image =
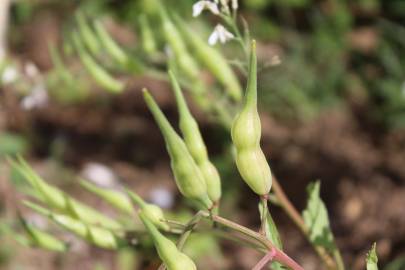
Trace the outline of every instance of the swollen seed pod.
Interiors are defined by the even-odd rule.
[[[128,57],[124,50],[122,49],[110,35],[104,27],[101,22],[95,20],[94,25],[94,26],[96,33],[108,54],[118,63],[122,65],[126,65],[128,62]]]
[[[82,40],[87,48],[93,55],[97,55],[99,54],[101,49],[99,41],[91,28],[87,22],[85,17],[83,13],[81,12],[77,12],[76,17],[77,22],[78,26],[78,31]]]
[[[175,16],[176,24],[179,28],[183,37],[184,37],[188,44],[192,47],[196,57],[219,81],[225,88],[225,90],[230,97],[237,101],[240,101],[242,97],[242,90],[239,82],[235,74],[232,70],[227,61],[216,49],[210,46],[195,32],[188,27],[179,17]]]
[[[196,270],[197,268],[193,261],[185,254],[179,251],[175,244],[160,233],[157,229],[153,224],[142,211],[139,214],[140,219],[141,219],[152,238],[156,249],[159,256],[167,268],[169,270]]]
[[[208,196],[206,184],[204,178],[182,139],[181,138],[172,127],[152,97],[146,89],[144,89],[144,98],[147,105],[159,127],[165,140],[167,149],[171,159],[171,167],[175,177],[176,183],[180,191],[185,197],[199,201],[208,209],[212,207],[212,203]]]
[[[24,201],[24,204],[40,214],[47,217],[60,226],[69,231],[73,233],[96,246],[107,249],[111,249],[113,250],[119,248],[119,241],[118,237],[109,230],[104,228],[95,226],[89,225],[79,220],[70,217],[66,215],[53,213],[53,212],[28,201]]]
[[[163,220],[165,220],[164,214],[162,209],[156,205],[147,203],[139,196],[135,193],[129,190],[127,190],[127,192],[129,196],[132,200],[142,211],[149,220],[156,226],[160,229],[164,230],[166,231],[170,229],[169,225],[164,222]]]
[[[27,223],[25,220],[21,219],[21,221],[25,230],[30,237],[31,239],[30,244],[36,247],[37,247],[48,250],[58,252],[63,252],[67,250],[67,246],[64,242],[49,234]]]
[[[90,182],[85,180],[81,180],[80,183],[84,188],[91,192],[100,197],[116,208],[127,214],[132,214],[133,210],[134,210],[131,202],[127,196],[121,192],[102,188],[90,183]]]
[[[99,85],[103,87],[110,92],[117,93],[121,92],[124,88],[124,84],[120,81],[114,78],[105,70],[100,66],[97,63],[86,51],[83,46],[77,33],[75,31],[72,36],[72,39],[81,61],[85,68],[88,72]]]
[[[102,224],[105,227],[111,229],[121,229],[121,224],[90,207],[76,200],[57,188],[48,184],[37,174],[31,168],[20,156],[17,162],[10,159],[10,163],[19,171],[35,190],[36,198],[51,207],[59,210],[83,221],[89,224],[98,225]]]
[[[233,142],[236,149],[236,164],[242,177],[252,190],[259,195],[264,195],[269,193],[272,183],[272,177],[270,168],[260,147],[261,127],[259,115],[257,109],[257,73],[256,44],[253,40],[251,47],[251,53],[249,67],[249,74],[244,104],[241,111],[236,117],[233,123],[231,133]]]
[[[169,74],[172,86],[174,92],[179,113],[179,125],[186,145],[190,153],[200,170],[207,186],[207,192],[209,197],[213,202],[217,202],[221,196],[221,183],[219,174],[214,165],[210,162],[205,144],[199,129],[198,123],[192,115],[183,96],[180,86],[173,73],[169,70]]]

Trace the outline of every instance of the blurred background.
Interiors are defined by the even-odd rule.
[[[306,205],[306,184],[320,178],[322,185],[321,195],[327,206],[336,240],[349,269],[365,269],[364,258],[372,243],[376,241],[381,270],[405,270],[405,23],[405,0],[248,0],[239,2],[239,14],[246,20],[252,36],[257,40],[259,61],[259,98],[263,131],[262,146],[274,173],[296,207],[301,211]],[[163,140],[142,99],[141,88],[148,87],[172,122],[177,123],[177,112],[169,84],[159,75],[166,70],[165,43],[153,17],[146,26],[143,17],[153,12],[152,0],[88,0],[84,1],[20,0],[0,0],[0,224],[12,224],[20,210],[26,218],[45,227],[50,226],[46,221],[24,209],[20,204],[24,183],[5,161],[5,155],[21,154],[47,180],[108,214],[113,211],[107,205],[78,186],[76,176],[94,177],[109,184],[124,183],[146,199],[159,205],[180,219],[192,216],[190,205],[181,198],[175,186]],[[73,244],[69,253],[59,254],[24,247],[15,242],[5,231],[0,230],[0,269],[156,269],[159,264],[151,251],[122,251],[117,254],[92,247],[68,235],[62,235]],[[259,227],[256,197],[240,179],[232,158],[229,132],[190,99],[190,105],[198,119],[212,159],[219,169],[223,180],[223,215],[252,228]],[[125,90],[120,94],[107,93],[89,75],[68,41],[69,34],[77,28],[77,13],[80,9],[88,20],[102,20],[111,36],[131,55],[134,64],[126,70],[114,67],[107,58],[99,61],[114,77],[125,83]],[[201,234],[192,238],[188,249],[202,269],[249,269],[260,258],[260,254],[227,241],[217,241],[210,235]],[[285,214],[277,207],[271,208],[287,252],[307,269],[322,269],[319,259]],[[207,12],[197,18],[192,17],[193,0],[165,0],[165,4],[188,21],[205,40],[219,19]],[[215,46],[231,60],[242,53],[233,42]],[[147,54],[146,33],[152,33],[155,55]],[[234,66],[243,86],[246,79],[243,72]],[[201,79],[212,84],[213,77],[203,72]],[[161,73],[146,71],[138,66],[152,66]],[[276,56],[282,62],[277,65],[270,64]]]

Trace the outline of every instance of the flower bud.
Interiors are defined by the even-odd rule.
[[[22,158],[19,158],[17,162],[10,160],[13,166],[19,171],[35,190],[35,197],[50,207],[57,209],[65,213],[73,216],[89,224],[102,225],[107,228],[114,229],[119,229],[123,226],[114,220],[102,214],[96,210],[76,200],[57,188],[48,184],[38,175],[31,168]]]
[[[117,236],[113,234],[110,230],[100,227],[89,225],[81,221],[62,214],[57,214],[49,210],[27,201],[25,201],[24,204],[42,215],[46,216],[60,226],[82,238],[96,246],[107,249],[117,249],[119,246],[119,240]]]
[[[240,113],[236,117],[233,123],[231,133],[233,142],[236,149],[236,164],[242,177],[252,190],[259,195],[264,195],[269,193],[272,183],[272,177],[270,168],[260,147],[261,127],[259,115],[257,109],[257,73],[256,45],[254,41],[252,43],[249,72],[248,83],[243,107]]]
[[[196,57],[219,81],[225,88],[226,93],[235,100],[238,101],[242,98],[242,90],[238,79],[224,57],[214,48],[210,46],[195,32],[188,27],[183,20],[178,17],[174,17],[177,25],[181,31],[182,36],[184,37],[188,44],[192,47]]]
[[[80,183],[84,188],[100,197],[109,203],[116,208],[127,214],[132,214],[134,209],[133,208],[132,204],[127,196],[121,192],[108,189],[99,187],[85,180],[81,180]]]
[[[22,223],[24,228],[30,237],[31,239],[30,244],[36,247],[42,248],[48,250],[58,252],[63,252],[67,250],[67,246],[64,242],[49,234],[29,224],[24,220],[22,219]]]
[[[75,46],[77,52],[82,63],[87,71],[99,85],[103,87],[107,90],[114,93],[119,93],[124,89],[124,85],[121,81],[117,80],[111,76],[108,72],[99,65],[97,63],[86,51],[77,33],[75,31],[72,36],[73,42]]]
[[[209,197],[213,202],[217,202],[221,196],[221,183],[219,174],[214,165],[210,162],[205,144],[199,129],[198,123],[192,115],[188,107],[179,85],[173,73],[169,70],[169,75],[171,80],[172,86],[174,92],[179,113],[179,125],[186,145],[190,153],[200,170],[207,186],[207,192]]]
[[[122,65],[126,65],[128,61],[128,56],[126,53],[116,42],[110,35],[104,27],[102,23],[98,21],[94,21],[94,27],[97,35],[101,43],[105,49],[108,54],[118,63]]]
[[[149,220],[142,210],[139,214],[139,216],[147,229],[153,240],[154,244],[159,256],[167,268],[169,270],[196,270],[197,268],[193,261],[185,254],[179,251],[175,244],[160,233],[150,220]]]
[[[207,208],[211,208],[212,203],[208,197],[206,184],[204,178],[182,139],[175,131],[170,124],[148,91],[145,88],[144,93],[144,98],[158,125],[162,133],[165,140],[167,149],[171,159],[171,166],[175,177],[176,183],[180,191],[185,197],[199,201]]]
[[[160,229],[165,230],[167,230],[166,231],[170,229],[169,225],[164,222],[163,220],[165,220],[164,214],[162,209],[156,205],[147,203],[139,196],[135,193],[127,189],[127,193],[134,203],[138,205],[148,219],[156,226]]]

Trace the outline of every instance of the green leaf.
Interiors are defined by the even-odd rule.
[[[375,242],[372,246],[371,250],[368,252],[366,260],[367,268],[367,270],[378,270],[378,264],[377,266],[378,259],[376,251],[376,244]]]
[[[328,214],[326,207],[324,203],[320,197],[320,183],[321,182],[317,181],[309,184],[307,188],[308,196],[308,201],[306,209],[302,213],[303,218],[306,225],[309,229],[309,237],[311,242],[316,246],[321,246],[325,248],[332,253],[336,250],[336,247],[330,225]]]
[[[268,211],[264,214],[266,214],[266,223],[265,228],[266,236],[277,248],[281,250],[283,249],[281,239],[275,223],[269,211]],[[280,270],[285,269],[280,263],[276,262],[272,262],[271,265],[271,269],[276,270]],[[258,207],[259,209],[261,219],[263,216],[263,206],[261,202]]]

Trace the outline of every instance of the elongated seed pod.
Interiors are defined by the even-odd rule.
[[[31,168],[23,159],[19,157],[18,162],[10,160],[10,163],[19,171],[35,190],[36,198],[43,202],[49,206],[81,220],[89,224],[100,225],[110,229],[120,229],[122,228],[121,224],[90,207],[76,200],[57,188],[47,183],[37,174]]]
[[[98,21],[94,21],[94,26],[96,33],[100,40],[103,46],[109,55],[117,62],[122,65],[126,65],[128,61],[128,57],[126,53],[116,42],[110,35],[104,27],[102,23]]]
[[[123,213],[128,214],[132,214],[134,209],[130,200],[126,195],[121,192],[104,188],[99,187],[85,180],[81,180],[80,183],[84,188],[100,197],[116,208],[122,211]]]
[[[72,39],[75,46],[76,50],[83,65],[88,72],[99,85],[103,87],[107,90],[114,93],[119,93],[124,89],[124,85],[121,81],[117,80],[110,75],[107,71],[97,64],[97,63],[86,51],[83,46],[77,33],[75,31],[72,36]]]
[[[233,142],[236,149],[236,164],[242,177],[252,190],[259,195],[264,195],[269,193],[272,183],[272,177],[270,168],[260,147],[261,129],[261,125],[259,115],[257,109],[257,73],[256,44],[253,40],[251,51],[248,80],[244,104],[242,110],[236,117],[233,123],[231,133]]]
[[[76,17],[77,22],[78,26],[78,30],[79,34],[85,45],[93,55],[98,55],[100,52],[101,48],[100,43],[95,34],[87,22],[85,17],[83,13],[81,12],[77,12]]]
[[[176,24],[179,28],[183,37],[184,37],[186,41],[192,48],[194,53],[197,58],[218,80],[225,88],[225,90],[230,97],[237,101],[240,101],[242,97],[242,90],[238,79],[225,58],[214,48],[209,45],[194,31],[187,26],[184,21],[179,18],[180,17],[175,16]]]
[[[33,246],[52,251],[59,252],[63,252],[67,250],[67,245],[62,241],[58,239],[52,235],[39,229],[28,223],[25,220],[21,219],[21,221],[25,230],[32,240],[30,242],[32,246]]]
[[[160,258],[166,266],[168,270],[196,270],[197,268],[193,261],[185,254],[179,251],[175,244],[160,233],[150,220],[149,220],[142,210],[139,214],[140,219],[141,219],[152,238],[156,249]]]
[[[208,196],[213,202],[217,202],[221,196],[221,182],[219,174],[214,165],[210,162],[205,144],[199,129],[198,123],[192,115],[183,96],[180,86],[173,73],[169,70],[169,74],[172,86],[174,92],[179,113],[179,125],[186,145],[190,153],[204,177],[207,187]]]
[[[166,143],[166,147],[171,159],[171,167],[178,187],[180,191],[185,197],[199,201],[207,208],[211,208],[212,203],[208,196],[206,184],[204,178],[182,139],[181,138],[172,127],[152,97],[146,89],[144,89],[144,98],[147,105],[154,117],[161,131]]]
[[[139,18],[139,22],[140,30],[141,34],[142,48],[147,54],[152,55],[157,52],[157,47],[155,39],[148,20],[146,16],[147,15],[141,15]]]
[[[107,249],[116,249],[120,246],[120,241],[118,237],[113,233],[109,230],[101,227],[93,226],[87,224],[79,220],[73,218],[69,216],[61,214],[57,214],[47,209],[33,203],[26,201],[25,200],[24,204],[40,214],[47,217],[60,226],[82,238],[96,246]]]
[[[156,226],[160,229],[165,230],[167,230],[166,231],[170,229],[169,225],[164,222],[163,220],[165,220],[164,214],[162,209],[156,205],[147,203],[139,196],[135,193],[129,190],[127,190],[127,192],[132,201],[138,206],[149,220]]]

